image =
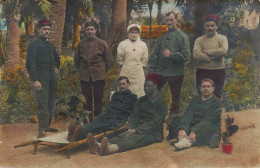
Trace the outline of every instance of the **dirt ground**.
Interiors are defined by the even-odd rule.
[[[234,123],[242,127],[249,125],[254,124],[256,128],[249,128],[245,130],[239,130],[232,138],[234,149],[232,155],[224,154],[221,150],[221,148],[211,149],[208,147],[193,147],[187,150],[180,151],[178,152],[165,140],[161,143],[154,144],[149,146],[121,153],[118,153],[106,156],[91,155],[88,150],[74,150],[70,159],[66,159],[64,152],[58,153],[53,152],[55,148],[41,145],[39,146],[37,155],[33,155],[33,145],[19,148],[14,148],[14,145],[23,142],[31,140],[37,133],[37,124],[31,123],[0,125],[0,167],[10,167],[43,168],[47,167],[56,168],[60,167],[65,168],[91,167],[100,168],[166,168],[189,167],[260,167],[260,109],[255,110],[248,110],[239,112],[227,113],[236,118]],[[65,131],[67,127],[67,121],[61,120],[54,125],[61,132]],[[226,118],[226,113],[223,113],[222,118]],[[165,137],[168,135],[167,131],[165,131]],[[51,135],[52,133],[47,134]]]

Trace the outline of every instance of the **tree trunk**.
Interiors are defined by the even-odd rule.
[[[19,15],[12,14],[14,15],[10,15],[7,19],[7,46],[6,44],[7,52],[7,62],[4,67],[4,70],[6,70],[20,64],[21,63],[19,47],[19,33],[18,20],[20,19],[20,15],[18,14]]]
[[[131,12],[133,8],[134,2],[134,0],[127,0],[127,20],[126,24],[129,25],[129,22],[131,18]]]
[[[100,20],[101,35],[100,39],[101,38],[107,41],[109,40],[109,33],[111,28],[110,26],[111,24],[110,9],[111,4],[110,0],[95,0],[95,2],[93,4],[94,13],[96,17]],[[101,9],[103,10],[100,10]]]
[[[163,22],[163,17],[161,12],[162,6],[162,0],[158,0],[157,2],[158,6],[158,10],[157,19],[157,25],[161,25]]]
[[[116,55],[116,49],[119,42],[126,38],[126,23],[127,17],[126,19],[127,9],[127,0],[113,0],[112,3],[112,21],[111,32],[110,36],[109,45],[111,49],[113,55]]]
[[[204,25],[203,18],[207,13],[209,9],[210,5],[209,7],[210,3],[209,5],[209,0],[196,0],[195,3],[195,17],[194,21],[195,25],[194,32],[194,38],[196,39],[198,37],[203,35],[204,33]]]
[[[50,16],[50,20],[52,24],[51,33],[50,41],[54,44],[59,54],[61,53],[62,40],[64,28],[65,17],[66,5],[66,1],[68,0],[53,0],[52,5],[53,5]]]
[[[78,8],[77,9],[76,14],[74,18],[73,28],[74,30],[73,39],[72,50],[75,51],[81,39],[80,38],[81,25],[80,25],[82,13],[82,9],[80,7]]]

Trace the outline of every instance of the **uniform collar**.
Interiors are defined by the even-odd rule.
[[[86,38],[88,37],[84,38],[87,40],[85,41],[90,41],[88,42],[93,41],[97,38],[96,36],[92,38]]]
[[[148,97],[149,101],[153,104],[161,97],[161,93],[158,91],[158,93],[153,97]]]
[[[171,28],[173,29],[168,29],[169,34],[170,32],[174,32],[179,30],[179,28]]]
[[[46,38],[40,37],[37,38],[45,42],[49,42],[45,39]]]

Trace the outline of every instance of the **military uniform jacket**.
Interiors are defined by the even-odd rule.
[[[91,77],[93,81],[102,80],[106,79],[105,78],[105,74],[106,72],[112,64],[113,59],[111,55],[110,50],[106,42],[96,37],[94,39],[88,40],[87,38],[80,41],[74,56],[74,61],[76,69],[79,73],[79,79],[85,81],[89,81],[90,77]]]
[[[167,32],[164,36],[159,39],[155,45],[153,51],[149,60],[148,66],[149,72],[157,73],[157,74],[165,76],[175,76],[184,74],[184,63],[188,61],[189,61],[191,53],[190,52],[190,45],[188,37],[180,30],[178,29],[174,29],[176,30],[171,30]],[[170,50],[170,58],[167,58],[163,57],[163,51],[166,49]]]
[[[100,125],[101,128],[106,127],[108,131],[109,130],[112,130],[121,127],[121,126],[126,124],[128,118],[132,113],[134,109],[134,108],[137,98],[138,97],[129,90],[126,91],[119,91],[113,94],[110,103],[104,112],[103,112],[98,116],[94,122],[95,124],[95,129],[98,129]]]
[[[200,130],[204,128],[211,127],[213,126],[220,127],[221,119],[221,109],[220,105],[219,100],[214,94],[210,99],[203,101],[200,95],[193,98],[189,105],[180,122],[179,129],[183,129],[187,132],[190,130],[196,133],[200,133]]]
[[[41,81],[41,79],[49,78],[53,77],[54,73],[54,67],[59,68],[60,64],[60,59],[53,44],[40,38],[37,38],[29,44],[27,48],[26,67],[28,71],[30,78],[31,81]]]
[[[157,141],[162,141],[163,139],[163,124],[165,120],[165,116],[167,112],[167,107],[165,102],[161,95],[161,93],[158,93],[156,97],[150,98],[146,96],[144,96],[138,99],[136,103],[135,109],[133,113],[129,118],[127,128],[134,129],[136,130],[136,134],[147,135],[147,134],[154,135],[155,139],[159,140]]]

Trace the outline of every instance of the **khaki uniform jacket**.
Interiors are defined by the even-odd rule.
[[[151,72],[156,73],[163,76],[174,76],[183,75],[184,73],[184,66],[186,61],[187,63],[190,59],[191,54],[190,51],[190,45],[189,40],[186,34],[185,34],[179,29],[174,29],[176,30],[171,30],[167,32],[164,36],[159,39],[156,43],[149,59],[148,68],[150,73]],[[166,49],[170,50],[170,58],[165,58],[163,55],[163,51]]]
[[[110,50],[107,43],[103,40],[96,37],[97,38],[95,38],[91,40],[85,39],[81,40],[78,46],[74,56],[74,61],[76,69],[79,73],[79,79],[85,81],[89,81],[90,77],[92,78],[92,81],[103,80],[105,79],[105,73],[107,72],[113,61],[112,62],[113,59],[111,55]]]

